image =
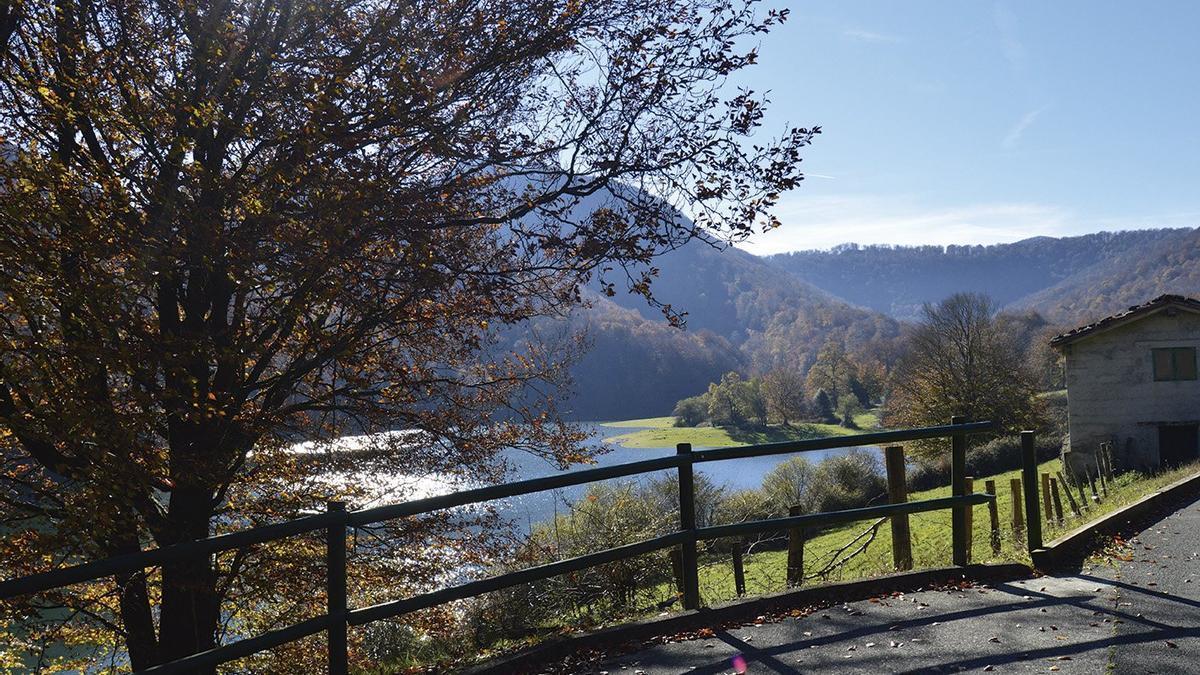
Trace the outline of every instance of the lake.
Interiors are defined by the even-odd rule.
[[[763,479],[774,467],[792,457],[802,455],[814,463],[825,457],[845,453],[850,448],[837,448],[826,450],[711,462],[696,466],[696,472],[704,474],[716,484],[731,490],[759,488]],[[524,529],[535,523],[552,519],[555,512],[564,513],[568,510],[568,504],[586,492],[588,486],[584,485],[510,499],[501,508],[501,512],[513,520]],[[647,448],[626,448],[617,446],[612,451],[598,457],[595,465],[573,467],[577,470],[625,463],[675,454],[675,447]],[[515,450],[506,457],[515,469],[513,480],[553,475],[559,472],[555,466],[546,460]],[[606,426],[596,423],[586,423],[579,426],[592,433],[592,438],[585,443],[592,447],[603,446],[604,439],[645,428]],[[652,476],[662,476],[672,473],[674,469],[613,480],[619,481],[644,480]],[[864,446],[864,449],[879,450],[873,446]],[[695,450],[706,449],[696,445]]]
[[[476,486],[437,476],[418,477],[402,474],[387,474],[367,468],[352,473],[326,475],[330,482],[369,486],[373,497],[367,502],[354,505],[358,508],[367,508],[442,494]],[[779,464],[794,456],[802,455],[814,463],[825,457],[847,452],[850,448],[835,448],[827,450],[710,462],[697,466],[696,471],[729,490],[751,489],[760,487],[764,477]],[[568,513],[571,504],[587,492],[588,484],[501,500],[492,504],[499,513],[527,532],[534,524],[551,520],[556,513]],[[568,472],[626,463],[674,454],[675,447],[629,448],[609,444],[613,449],[597,457],[595,464],[574,466]],[[512,469],[510,481],[553,475],[562,472],[549,461],[519,450],[513,450],[504,455]],[[598,423],[578,424],[591,435],[584,445],[599,449],[605,445],[604,439],[647,428],[635,426],[609,426]],[[346,436],[336,443],[344,450],[354,450],[373,443],[370,436]],[[671,469],[616,479],[612,481],[643,481],[675,472]],[[302,443],[293,447],[296,452],[314,452],[312,444]],[[390,432],[400,437],[412,432]],[[703,450],[704,446],[695,446],[694,450]],[[878,451],[874,446],[862,446]]]

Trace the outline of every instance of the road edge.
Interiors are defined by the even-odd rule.
[[[1046,571],[1078,566],[1094,551],[1097,538],[1119,534],[1136,528],[1162,510],[1182,503],[1189,498],[1200,495],[1200,470],[1198,472],[1148,494],[1134,502],[1096,520],[1082,525],[1030,553],[1035,569]]]
[[[988,563],[954,567],[936,568],[790,590],[731,602],[697,610],[680,612],[594,631],[561,637],[464,669],[468,675],[495,675],[538,671],[538,666],[562,659],[578,652],[603,649],[730,622],[747,620],[784,609],[807,607],[816,604],[854,601],[895,592],[905,592],[958,581],[1009,581],[1033,576],[1034,572],[1029,566],[1016,563]]]

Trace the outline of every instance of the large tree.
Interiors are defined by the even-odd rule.
[[[730,241],[775,222],[769,211],[781,192],[797,186],[799,152],[817,130],[790,129],[776,141],[746,141],[763,119],[763,99],[747,91],[722,94],[727,76],[755,60],[751,39],[784,17],[732,0],[379,0],[152,2],[141,0],[29,0],[0,3],[0,310],[1,569],[6,576],[193,539],[301,513],[330,497],[356,497],[353,484],[319,479],[321,472],[366,469],[344,452],[304,461],[284,450],[297,439],[331,439],[350,431],[419,430],[375,450],[370,469],[494,479],[502,447],[540,448],[564,463],[580,457],[549,403],[527,396],[529,386],[556,377],[558,358],[530,343],[522,354],[497,351],[497,331],[578,303],[581,283],[594,274],[653,299],[651,257],[707,231]],[[210,648],[226,635],[293,620],[299,610],[319,607],[318,583],[306,595],[289,586],[314,577],[290,555],[273,555],[271,547],[119,577],[115,584],[48,597],[121,637],[136,668]],[[435,584],[437,564],[403,559],[392,583]],[[424,546],[436,527],[409,522],[390,533]],[[283,608],[256,623],[246,618],[284,596]]]
[[[934,305],[924,304],[922,320],[908,335],[904,352],[892,375],[892,383],[886,409],[886,423],[892,427],[924,426],[947,423],[953,415],[961,415],[972,421],[993,420],[1002,432],[1012,432],[1035,425],[1039,418],[1035,395],[1037,391],[1036,381],[1012,333],[1006,329],[1007,322],[998,320],[995,304],[985,295],[959,292]]]

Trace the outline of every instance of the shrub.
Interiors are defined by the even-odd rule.
[[[476,603],[470,617],[476,634],[489,638],[521,636],[569,618],[574,623],[590,625],[626,615],[649,604],[648,591],[670,571],[662,555],[647,555],[626,559],[490,594]],[[659,536],[678,527],[677,508],[663,509],[655,490],[630,482],[611,484],[595,484],[571,508],[571,512],[535,526],[529,539],[515,549],[512,562],[488,571],[489,576],[574,557]]]
[[[648,500],[648,507],[672,519],[665,530],[672,530],[678,527],[678,475],[668,474],[660,477],[654,477],[635,488],[635,497]],[[693,480],[693,487],[696,523],[698,527],[705,527],[715,523],[716,514],[725,498],[725,488],[716,484],[705,473],[695,472]]]
[[[876,454],[856,447],[846,453],[825,458],[817,466],[813,475],[806,505],[808,512],[834,511],[865,506],[886,494],[886,482],[881,463]]]
[[[984,444],[967,449],[966,466],[968,475],[990,475],[1021,468],[1021,442],[1019,436],[1005,435],[991,440]],[[933,459],[918,460],[915,464],[911,464],[907,474],[907,483],[909,491],[920,491],[951,484],[951,471],[949,451],[949,441],[946,441],[947,450]],[[1036,456],[1039,463],[1056,457],[1062,448],[1060,438],[1052,434],[1039,434],[1036,438]]]
[[[764,477],[762,485],[762,492],[767,507],[773,516],[787,515],[790,506],[797,505],[806,507],[814,475],[814,469],[812,463],[804,457],[793,457],[779,464]]]
[[[776,510],[763,490],[747,489],[730,493],[722,500],[716,513],[715,524],[729,524],[768,519],[777,515]]]

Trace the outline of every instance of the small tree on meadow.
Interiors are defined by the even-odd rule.
[[[828,393],[823,389],[819,389],[813,400],[813,411],[817,420],[823,423],[834,424],[839,421],[834,413],[834,407],[831,399]]]
[[[678,402],[673,410],[672,414],[675,418],[675,427],[691,427],[698,426],[708,419],[708,404],[706,395],[701,395],[683,399]]]
[[[793,370],[780,368],[770,371],[762,377],[762,390],[769,416],[787,426],[791,421],[803,419],[808,412],[808,408],[803,378]]]
[[[912,331],[907,342],[907,349],[896,368],[886,412],[886,423],[892,427],[912,427],[945,424],[955,415],[965,416],[968,420],[996,422],[1001,431],[1014,432],[1040,424],[1040,408],[1035,396],[1038,390],[1036,378],[1012,336],[997,321],[997,310],[993,300],[981,294],[959,293],[935,305],[925,304],[921,323]],[[914,443],[919,452],[935,453],[942,443]]]
[[[773,515],[786,515],[791,506],[806,506],[814,478],[814,465],[805,457],[793,457],[779,464],[764,477],[762,484],[762,490]]]

